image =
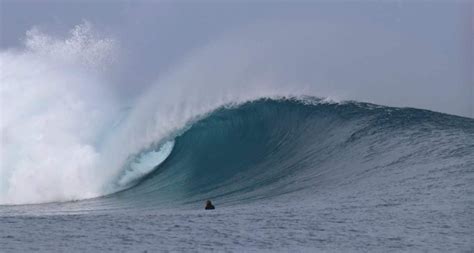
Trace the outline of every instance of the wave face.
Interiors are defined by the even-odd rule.
[[[349,194],[357,195],[356,199],[365,203],[384,201],[394,202],[421,197],[420,203],[431,205],[437,203],[464,206],[469,189],[469,181],[473,180],[474,156],[474,120],[417,109],[385,107],[353,102],[341,103],[325,103],[317,99],[293,100],[284,99],[280,100],[261,99],[234,107],[222,107],[195,123],[175,139],[174,146],[168,143],[166,150],[172,149],[168,157],[149,174],[138,181],[134,187],[105,197],[66,204],[52,204],[55,210],[61,205],[69,210],[137,209],[162,208],[191,205],[201,205],[204,199],[214,199],[221,206],[229,206],[263,202],[276,204],[300,202],[310,205],[322,199],[337,201],[347,198]],[[139,157],[146,157],[149,152],[145,152]]]

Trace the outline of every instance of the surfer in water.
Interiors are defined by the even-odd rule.
[[[205,210],[211,210],[215,209],[215,208],[211,201],[209,200],[207,200],[206,203]]]

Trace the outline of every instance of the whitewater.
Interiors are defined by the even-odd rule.
[[[209,54],[218,54],[232,50],[229,44],[212,45],[195,53],[181,65],[149,87],[134,99],[126,100],[109,77],[120,53],[120,42],[97,33],[89,22],[74,27],[67,36],[59,38],[35,29],[28,31],[23,48],[2,51],[0,55],[1,150],[0,179],[0,251],[79,252],[90,251],[115,252],[196,251],[346,251],[473,251],[474,219],[474,119],[421,109],[387,106],[341,98],[324,93],[308,84],[286,85],[285,81],[268,75],[252,75],[252,52],[240,55],[231,66],[219,67],[214,64],[196,69]],[[217,206],[215,211],[203,211],[203,205],[208,198]]]

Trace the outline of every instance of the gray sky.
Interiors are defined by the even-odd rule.
[[[87,20],[102,34],[116,38],[122,46],[122,64],[113,77],[123,94],[139,94],[156,80],[191,60],[199,66],[217,64],[224,72],[225,66],[236,68],[231,62],[242,54],[250,54],[252,63],[240,68],[252,67],[250,72],[268,75],[288,83],[303,83],[315,86],[322,96],[331,95],[389,105],[419,107],[454,114],[473,117],[473,5],[472,1],[419,2],[398,1],[394,2],[354,1],[347,2],[295,1],[228,1],[224,3],[215,1],[71,1],[1,1],[1,49],[20,47],[26,31],[35,26],[51,34],[63,35],[75,25]]]

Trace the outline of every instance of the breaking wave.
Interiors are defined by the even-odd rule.
[[[246,70],[236,66],[219,71],[214,70],[218,65],[196,71],[199,61],[190,61],[146,90],[138,97],[124,101],[107,78],[107,67],[113,63],[119,45],[114,39],[100,37],[87,22],[74,28],[67,38],[57,39],[32,29],[28,34],[24,49],[1,52],[0,58],[1,68],[0,77],[1,127],[0,204],[9,205],[57,202],[54,207],[66,205],[68,209],[103,209],[140,208],[198,203],[207,198],[215,199],[222,205],[231,205],[260,200],[277,200],[286,195],[299,200],[323,193],[336,198],[338,192],[352,189],[390,196],[417,189],[427,189],[435,184],[452,190],[427,197],[426,201],[449,199],[446,194],[463,196],[473,176],[474,158],[474,120],[420,109],[386,107],[367,103],[335,101],[331,98],[319,99],[317,91],[282,85],[272,79],[243,77]],[[58,202],[81,201],[63,204]],[[246,63],[249,59],[239,59]]]

